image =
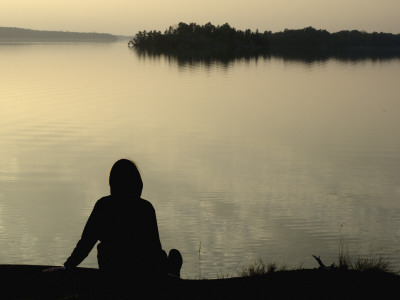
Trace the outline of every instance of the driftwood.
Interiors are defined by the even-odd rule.
[[[322,261],[320,258],[320,256],[316,257],[318,256],[312,255],[317,261],[320,267],[318,268],[323,269],[335,269],[336,267],[334,263],[331,265],[327,267]]]

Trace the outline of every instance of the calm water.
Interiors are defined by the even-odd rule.
[[[164,57],[153,58],[140,56],[124,43],[110,44],[44,44],[0,45],[0,263],[61,265],[70,254],[97,199],[108,194],[108,172],[114,162],[123,156],[135,160],[141,169],[145,185],[143,197],[151,201],[156,208],[163,249],[179,248],[184,256],[183,277],[215,278],[219,275],[236,275],[241,266],[259,257],[293,266],[318,267],[311,255],[319,255],[326,264],[336,261],[341,236],[352,255],[367,255],[370,250],[383,254],[400,270],[400,60],[344,62],[332,59],[324,62],[307,63],[276,58],[235,61],[227,64],[211,63],[182,64]],[[95,249],[81,266],[97,267]]]

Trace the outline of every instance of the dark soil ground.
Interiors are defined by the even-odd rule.
[[[121,294],[120,289],[107,289],[107,282],[101,281],[98,269],[78,268],[71,272],[64,271],[49,273],[41,272],[49,266],[9,265],[0,265],[0,299],[154,299],[278,299],[400,299],[400,276],[394,274],[377,271],[363,271],[310,269],[273,272],[263,276],[205,280],[172,279],[165,281],[160,285],[153,284],[149,287],[141,285],[134,288],[130,287]]]

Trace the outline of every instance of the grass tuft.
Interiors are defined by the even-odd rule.
[[[334,263],[326,269],[341,269],[359,271],[377,271],[389,273],[396,273],[391,266],[389,260],[380,254],[375,254],[371,249],[368,255],[352,258],[349,253],[348,249],[344,245],[343,240],[341,240],[339,247],[338,266]],[[261,258],[259,258],[248,264],[243,266],[241,270],[237,272],[239,277],[254,277],[261,276],[275,272],[281,271],[300,270],[304,269],[303,263],[301,263],[297,266],[293,267],[289,267],[285,264],[278,265],[276,262],[269,262]]]
[[[382,256],[382,254],[375,254],[370,245],[369,254],[365,256],[360,256],[356,258],[351,258],[348,250],[345,246],[344,240],[341,235],[339,242],[339,248],[338,267],[344,269],[348,269],[360,271],[379,271],[383,272],[394,273],[392,268],[388,259]],[[342,230],[343,225],[342,223],[341,228]]]
[[[244,277],[252,277],[261,276],[278,271],[284,271],[288,269],[287,265],[284,264],[280,266],[277,263],[273,262],[268,262],[261,258],[260,258],[247,265],[242,267],[242,268],[238,273],[239,276]]]
[[[352,261],[350,257],[348,249],[345,250],[344,243],[342,239],[341,239],[339,243],[339,248],[338,263],[338,267],[342,269],[347,269],[352,268]]]
[[[387,258],[384,257],[380,254],[375,254],[371,250],[367,256],[360,256],[354,259],[350,258],[350,256],[347,251],[339,253],[339,267],[344,269],[348,269],[360,271],[379,271],[384,272],[393,273],[393,270]]]

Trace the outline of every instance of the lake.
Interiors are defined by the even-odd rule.
[[[0,44],[0,208],[0,264],[62,265],[73,249],[95,203],[100,197],[109,194],[108,177],[111,165],[123,156],[137,162],[144,181],[143,198],[150,200],[156,209],[161,240],[164,249],[178,248],[184,257],[182,278],[216,278],[220,276],[236,276],[243,266],[259,258],[289,266],[319,267],[312,255],[320,256],[325,264],[336,263],[341,239],[351,256],[382,255],[389,260],[396,270],[400,270],[400,60],[361,59],[356,61],[334,59],[308,61],[271,57],[240,59],[227,62],[184,62],[164,56],[142,55],[121,42],[109,44]],[[96,249],[80,266],[97,267]]]

